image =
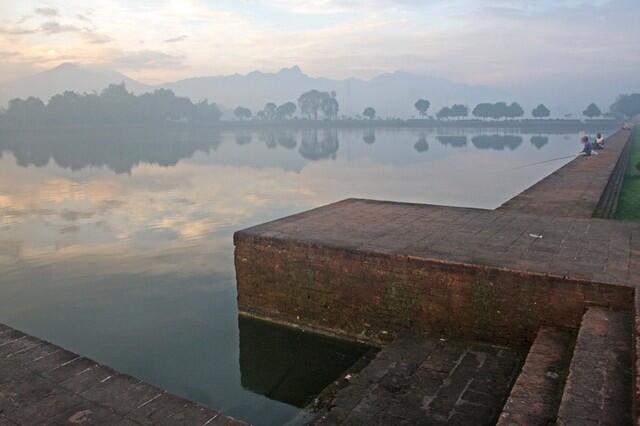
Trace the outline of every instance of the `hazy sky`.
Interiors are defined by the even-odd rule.
[[[256,69],[270,71],[296,64],[313,76],[367,78],[383,72],[402,70],[432,74],[460,82],[486,84],[520,84],[525,81],[572,76],[613,78],[640,73],[640,0],[298,0],[42,0],[0,0],[0,82],[68,61],[109,66],[143,82],[154,83],[192,76],[249,72]]]

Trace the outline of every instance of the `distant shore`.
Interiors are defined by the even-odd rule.
[[[14,123],[0,121],[0,130],[11,130],[74,129],[131,128],[186,128],[220,130],[309,129],[332,128],[352,128],[356,129],[377,128],[400,129],[404,128],[429,129],[475,129],[517,131],[528,133],[560,133],[593,132],[606,130],[620,127],[620,121],[613,119],[581,120],[577,119],[528,119],[494,120],[467,119],[457,120],[419,119],[377,119],[371,120],[355,119],[317,120],[297,119],[283,120],[222,120],[209,123],[193,123],[178,121],[127,123],[117,123],[98,126],[94,124],[70,124],[36,123],[30,122],[28,127],[21,126]]]

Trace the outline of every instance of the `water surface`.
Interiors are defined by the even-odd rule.
[[[0,320],[181,395],[257,424],[282,424],[295,418],[301,406],[357,358],[361,349],[238,320],[233,259],[232,235],[235,230],[344,198],[356,197],[486,208],[494,208],[564,164],[568,159],[531,164],[573,154],[579,150],[579,134],[541,135],[462,130],[424,131],[417,129],[356,129],[284,130],[257,132],[221,132],[170,127],[162,129],[49,129],[0,133]]]

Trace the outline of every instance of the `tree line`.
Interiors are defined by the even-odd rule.
[[[16,99],[11,100],[4,115],[5,119],[12,123],[21,123],[25,125],[50,124],[112,124],[175,121],[187,120],[191,122],[206,123],[218,121],[222,114],[216,104],[205,101],[194,103],[188,98],[176,96],[171,90],[158,89],[153,92],[138,95],[128,92],[124,84],[111,84],[100,93],[79,94],[71,90],[55,95],[46,104],[38,98]]]
[[[172,90],[158,89],[150,93],[136,95],[128,91],[124,84],[111,84],[100,93],[79,94],[71,91],[66,91],[51,98],[47,104],[38,98],[14,99],[10,101],[8,107],[1,116],[5,121],[31,126],[41,124],[115,124],[149,122],[182,121],[196,123],[214,123],[220,120],[222,113],[217,105],[206,100],[194,104],[189,98],[176,96]],[[233,114],[237,120],[287,120],[295,117],[297,112],[308,120],[337,120],[340,106],[335,93],[310,89],[299,96],[296,103],[290,101],[280,105],[270,102],[254,114],[248,107],[239,106],[234,109]],[[471,115],[476,118],[496,120],[522,118],[526,113],[518,102],[497,102],[493,103],[479,103],[471,111],[467,105],[459,104],[442,107],[435,115],[438,120],[463,119]],[[616,118],[630,117],[640,113],[640,94],[619,95],[606,114],[594,103],[589,104],[582,113],[587,118],[609,117]],[[414,107],[422,118],[426,118],[431,104],[429,100],[421,98],[414,103]],[[543,103],[531,110],[531,116],[538,118],[549,118],[552,112]],[[372,120],[378,118],[374,106],[367,106],[359,116]]]
[[[601,117],[617,118],[625,117],[629,117],[640,113],[640,94],[633,94],[629,95],[620,95],[614,104],[612,104],[608,113],[603,113],[599,107],[594,103],[589,104],[582,113],[586,117],[591,119]],[[507,119],[520,118],[525,115],[525,111],[519,103],[515,102],[508,104],[505,102],[498,102],[494,103],[478,103],[471,112],[474,117],[482,119]],[[470,110],[466,105],[458,104],[453,104],[455,105],[442,107],[436,114],[436,118],[441,119],[457,119],[469,117]],[[414,107],[422,118],[426,117],[429,108],[431,104],[427,99],[420,99],[415,102]],[[551,114],[550,109],[543,104],[540,104],[531,111],[531,116],[535,118],[548,118]],[[373,114],[375,117],[375,109]]]

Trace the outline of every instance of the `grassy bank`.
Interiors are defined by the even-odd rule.
[[[635,167],[640,161],[640,127],[637,126],[634,131],[633,139],[633,143],[623,185],[621,192],[618,206],[616,212],[615,219],[628,220],[640,221],[640,171]]]

